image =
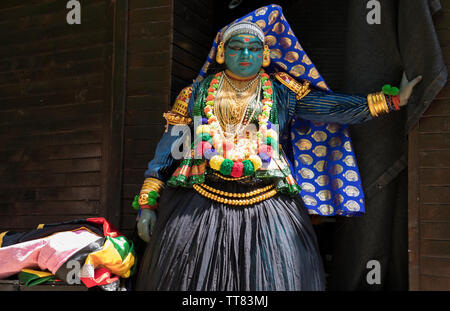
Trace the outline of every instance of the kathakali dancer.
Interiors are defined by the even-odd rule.
[[[421,81],[419,77],[410,82],[404,80],[400,89],[386,85],[381,91],[364,96],[338,94],[331,92],[300,44],[278,5],[269,5],[261,8],[235,21],[218,32],[207,60],[195,82],[181,91],[171,111],[164,114],[169,126],[157,146],[154,159],[148,163],[143,188],[132,205],[139,210],[138,231],[141,238],[149,242],[141,263],[137,283],[137,290],[325,290],[324,270],[309,214],[326,215],[359,216],[364,213],[364,200],[359,173],[346,124],[360,123],[395,110],[406,104],[414,85]],[[176,156],[180,142],[193,139],[183,157]],[[183,131],[174,135],[183,126],[193,132]]]

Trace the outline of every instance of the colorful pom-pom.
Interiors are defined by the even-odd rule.
[[[202,119],[202,124],[208,124],[208,119],[204,117]]]
[[[249,159],[253,165],[255,171],[259,169],[262,165],[262,163],[261,158],[256,155],[253,155],[249,157]]]
[[[159,196],[159,194],[155,191],[153,190],[149,192],[148,195],[149,198],[152,198],[156,200]]]
[[[221,166],[224,159],[223,157],[219,155],[214,155],[210,160],[209,164],[211,168],[217,171],[220,171]]]
[[[196,154],[201,157],[203,157],[204,151],[212,148],[212,147],[211,143],[205,141],[201,141],[197,146],[196,150]]]
[[[205,150],[203,153],[204,158],[208,160],[211,160],[211,158],[217,155],[217,151],[214,149],[207,149],[209,150]]]
[[[270,155],[267,154],[263,152],[261,152],[258,154],[263,164],[264,163],[268,163],[272,160],[271,159]]]
[[[238,178],[242,176],[243,172],[243,163],[241,162],[234,162],[232,168],[230,175],[235,178]]]
[[[254,167],[251,161],[249,160],[246,160],[242,161],[243,166],[243,170],[242,175],[245,176],[249,176],[253,174],[254,172]]]
[[[268,156],[272,156],[273,151],[272,147],[266,144],[263,144],[259,147],[258,152],[259,153],[264,153],[268,155]]]
[[[227,176],[231,174],[233,166],[233,161],[229,159],[224,159],[220,167],[220,171],[223,175]]]
[[[154,198],[150,198],[149,196],[148,200],[148,204],[149,206],[153,206],[156,205],[156,200]]]
[[[140,208],[139,201],[139,197],[140,196],[136,195],[132,203],[132,207],[137,210]]]
[[[212,138],[210,134],[208,133],[203,133],[199,135],[200,139],[203,141],[211,142],[212,140]]]

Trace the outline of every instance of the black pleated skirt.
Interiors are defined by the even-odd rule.
[[[316,238],[307,212],[300,199],[293,199],[289,196],[278,194],[271,198],[248,207],[224,205],[203,197],[194,190],[182,187],[174,188],[166,187],[161,196],[158,209],[158,218],[153,234],[141,261],[137,279],[136,290],[155,290],[206,291],[211,290],[234,291],[250,290],[259,291],[270,291],[325,290],[325,278]],[[248,192],[265,185],[249,185],[223,181],[208,185],[229,192]]]

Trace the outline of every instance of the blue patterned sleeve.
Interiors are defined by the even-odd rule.
[[[368,107],[367,98],[362,96],[331,93],[314,89],[307,95],[297,102],[295,111],[298,116],[304,119],[314,121],[332,123],[349,124],[353,124],[365,122],[371,120],[372,116]]]

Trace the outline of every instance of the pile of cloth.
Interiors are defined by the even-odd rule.
[[[119,290],[120,280],[128,278],[136,272],[137,266],[136,253],[133,243],[120,233],[109,223],[103,218],[86,218],[60,223],[44,225],[39,225],[37,229],[25,232],[0,232],[0,279],[9,278],[17,274],[21,282],[29,286],[40,284],[49,281],[59,281],[70,285],[83,284],[89,288],[97,286],[105,290]]]

